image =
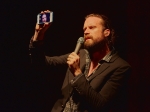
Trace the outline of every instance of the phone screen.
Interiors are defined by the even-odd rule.
[[[49,13],[45,13],[41,14],[41,13],[37,15],[37,22],[38,24],[42,24],[46,22],[48,22],[49,23],[53,21],[53,12],[47,12]]]

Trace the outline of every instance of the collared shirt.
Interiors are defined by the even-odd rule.
[[[93,72],[91,72],[93,73],[88,76],[89,71],[90,67],[91,60],[89,56],[89,54],[87,50],[85,50],[86,52],[86,64],[84,74],[84,76],[85,74],[87,81],[89,77],[96,72],[96,71],[104,61],[109,62],[112,56],[113,51],[111,51],[100,60],[96,68]]]
[[[109,62],[111,61],[109,60],[113,57],[112,56],[113,51],[110,51],[107,55],[102,58],[98,64],[98,65],[94,71],[93,71],[91,75],[87,76],[89,75],[88,74],[90,66],[91,60],[89,54],[87,50],[85,50],[86,52],[86,64],[84,74],[81,74],[77,76],[72,80],[71,79],[71,83],[74,83],[77,79],[83,75],[85,75],[86,79],[88,80],[90,76],[92,76],[92,74],[94,74],[96,71],[104,61]],[[77,102],[77,103],[73,101],[73,98],[74,92],[70,97],[66,104],[66,105],[63,112],[78,112],[79,111],[78,108],[79,102]]]

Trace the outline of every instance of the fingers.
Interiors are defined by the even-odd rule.
[[[67,61],[67,62],[70,66],[71,65],[75,63],[79,63],[79,56],[74,52],[73,52],[68,56]]]
[[[79,58],[78,57],[78,55],[76,53],[72,52],[68,57],[67,59],[70,60]]]
[[[76,76],[82,73],[80,67],[80,59],[78,55],[74,52],[70,54],[67,59],[67,63],[71,72]]]
[[[49,10],[44,10],[46,11],[41,11],[42,15],[44,13],[47,13],[51,11]]]

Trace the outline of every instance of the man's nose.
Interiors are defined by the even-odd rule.
[[[84,35],[86,35],[90,33],[89,30],[90,29],[86,29],[84,32]]]

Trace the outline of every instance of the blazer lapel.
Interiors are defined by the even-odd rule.
[[[99,75],[104,71],[110,66],[110,63],[113,63],[118,57],[118,53],[116,51],[115,55],[114,53],[110,61],[111,62],[105,62],[101,64],[97,71],[93,74],[92,75],[89,79],[89,81],[96,77],[98,75]]]
[[[103,65],[102,63],[94,74],[92,74],[92,75],[89,79],[89,81],[96,77],[96,76],[100,74],[104,71],[109,67],[109,63],[103,63]]]

